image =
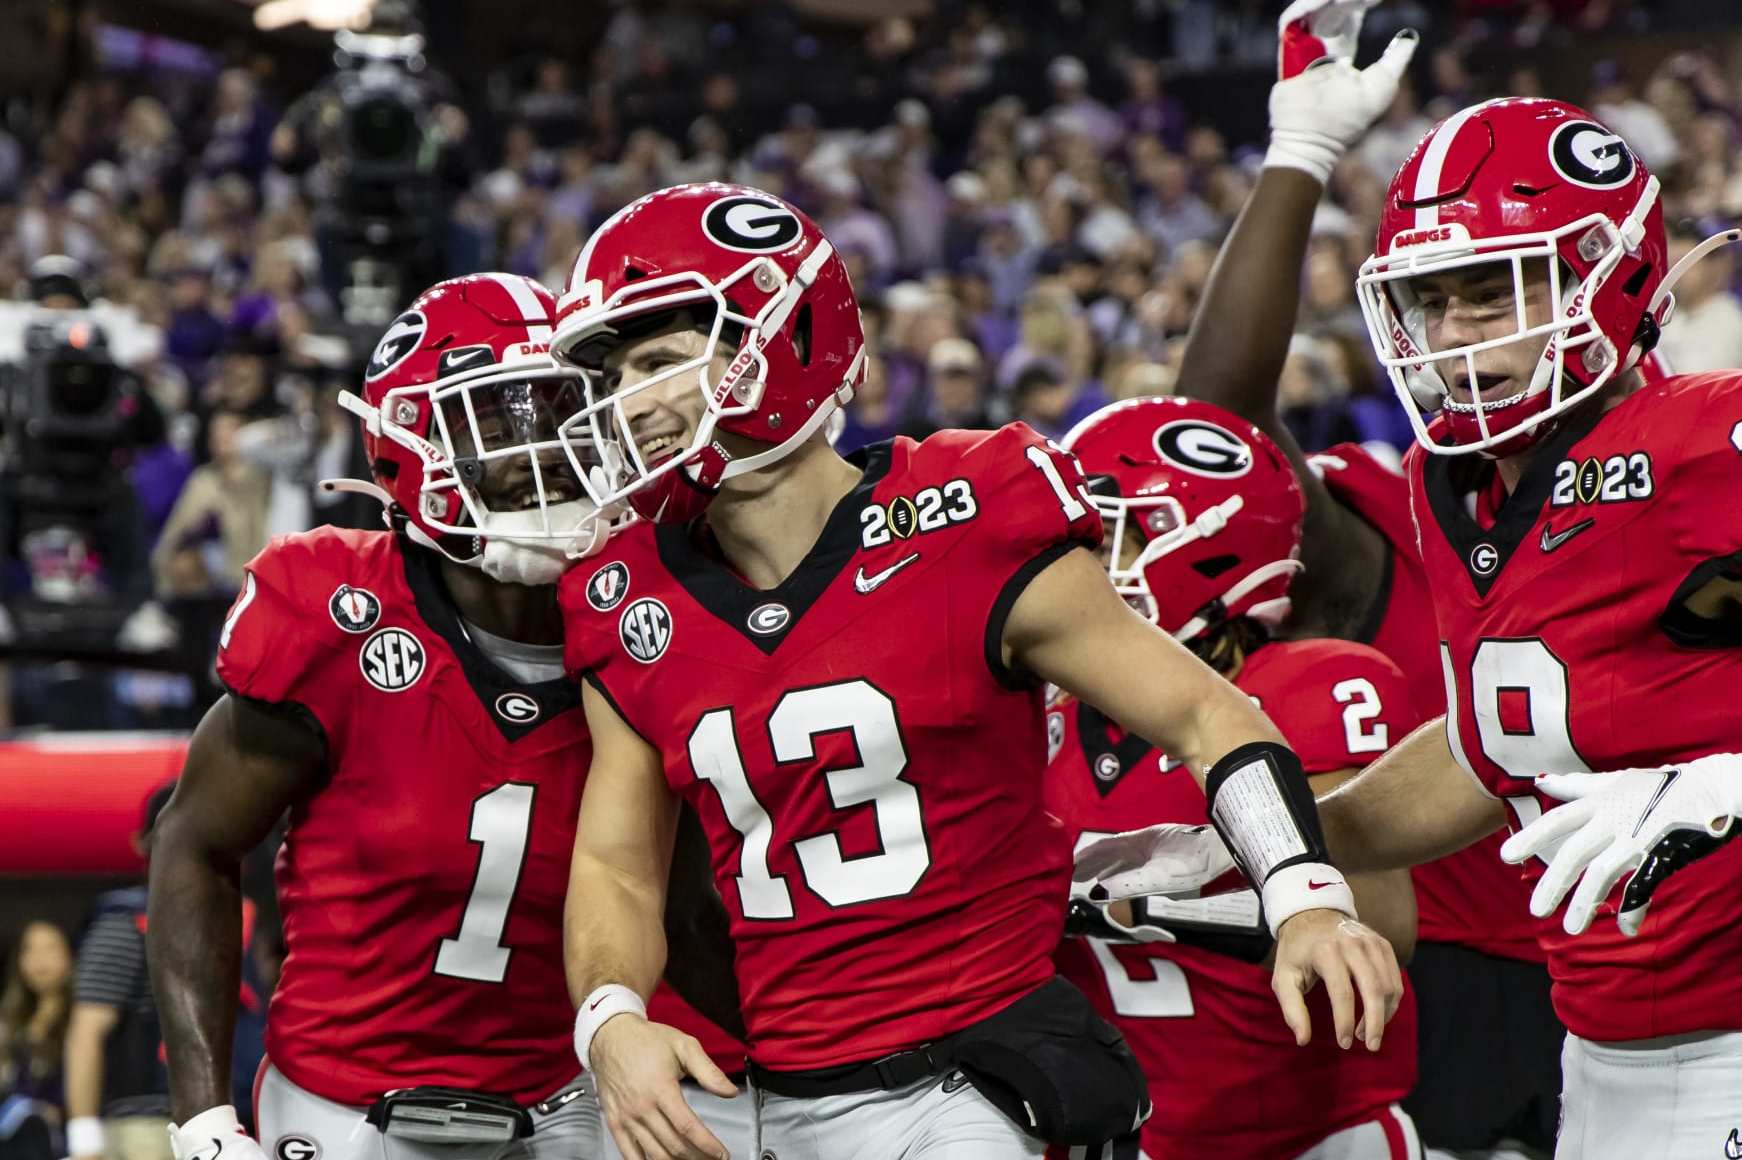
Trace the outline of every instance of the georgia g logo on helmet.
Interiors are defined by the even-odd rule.
[[[800,223],[790,210],[776,202],[745,196],[733,196],[714,201],[703,214],[702,228],[710,239],[727,249],[752,253],[771,252],[784,249],[801,235]]]
[[[388,328],[376,346],[365,372],[365,381],[372,381],[389,372],[420,346],[428,327],[427,320],[421,311],[411,310],[400,315]]]
[[[1623,184],[1633,176],[1635,167],[1632,153],[1620,137],[1592,121],[1572,120],[1558,127],[1551,136],[1549,144],[1550,161],[1555,170],[1572,183],[1586,188],[1605,189]]]
[[[1253,461],[1251,448],[1234,433],[1218,425],[1201,419],[1171,421],[1157,429],[1154,439],[1156,451],[1164,461],[1190,473],[1216,478],[1234,478],[1250,472]]]

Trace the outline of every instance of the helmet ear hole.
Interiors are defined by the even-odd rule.
[[[1206,578],[1213,579],[1235,567],[1239,564],[1239,557],[1232,554],[1224,554],[1207,558],[1193,563],[1192,567]]]
[[[800,307],[796,313],[793,325],[792,340],[795,352],[801,365],[810,366],[811,332],[811,307],[808,303]]]
[[[1654,267],[1649,263],[1642,263],[1622,286],[1623,293],[1629,297],[1637,297],[1641,292],[1653,273]]]

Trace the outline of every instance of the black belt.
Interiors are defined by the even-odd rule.
[[[956,1063],[955,1034],[915,1049],[894,1053],[872,1061],[811,1070],[779,1071],[765,1068],[752,1061],[747,1061],[747,1074],[756,1087],[779,1095],[796,1098],[814,1098],[876,1090],[895,1090],[953,1069]]]

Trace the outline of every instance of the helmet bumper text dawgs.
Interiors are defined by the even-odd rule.
[[[557,434],[562,420],[581,409],[585,398],[580,373],[553,360],[548,352],[555,297],[537,282],[517,275],[489,273],[450,279],[428,289],[386,329],[370,360],[360,395],[344,391],[340,403],[362,419],[364,445],[376,482],[325,481],[322,486],[374,494],[402,519],[408,536],[460,563],[479,567],[498,580],[530,584],[553,583],[568,561],[598,550],[611,529],[611,520],[599,520],[580,480],[599,465],[582,463]],[[493,475],[511,496],[498,495],[496,509],[481,489]]]
[[[1094,506],[1109,526],[1109,573],[1117,592],[1156,625],[1184,643],[1199,638],[1227,619],[1247,616],[1274,629],[1290,611],[1289,586],[1301,567],[1299,556],[1306,501],[1283,451],[1254,425],[1212,404],[1178,397],[1134,399],[1112,404],[1087,417],[1065,436],[1061,446],[1077,456],[1089,481]],[[1140,547],[1128,565],[1121,563],[1133,536]]]
[[[647,195],[618,212],[593,235],[579,254],[559,306],[552,350],[557,358],[587,370],[587,407],[564,426],[565,442],[592,444],[609,468],[607,487],[586,480],[594,503],[607,510],[627,502],[643,517],[666,523],[687,520],[702,512],[727,478],[775,463],[827,424],[830,416],[851,397],[865,376],[866,353],[858,305],[844,263],[815,224],[800,211],[770,194],[736,184],[708,183],[673,187]],[[636,333],[635,325],[687,310],[710,329],[697,357],[661,370],[615,393],[607,393],[596,374],[608,349]],[[635,439],[625,404],[639,394],[671,379],[694,374],[706,408],[686,447],[650,462]],[[742,335],[729,364],[715,381],[712,365],[717,342],[736,333]],[[768,444],[767,450],[735,457],[716,436],[722,432]]]
[[[1484,453],[1494,458],[1519,452],[1546,434],[1557,418],[1633,367],[1652,347],[1668,314],[1667,252],[1658,183],[1623,141],[1580,108],[1558,101],[1509,97],[1468,107],[1436,125],[1411,153],[1388,189],[1373,255],[1361,266],[1356,289],[1372,342],[1426,450],[1443,454]],[[1424,277],[1480,273],[1482,268],[1510,275],[1511,333],[1444,349],[1433,349],[1415,281]],[[1522,342],[1547,343],[1523,389],[1484,400],[1478,365],[1484,352]],[[1528,317],[1529,279],[1536,271],[1546,275],[1545,317]],[[1448,378],[1461,375],[1471,394],[1468,403],[1449,397]],[[1428,422],[1436,411],[1442,420],[1431,434]]]

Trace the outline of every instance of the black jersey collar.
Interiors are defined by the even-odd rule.
[[[1423,467],[1426,498],[1437,524],[1462,563],[1478,594],[1485,597],[1519,547],[1525,542],[1552,493],[1556,466],[1569,450],[1595,427],[1605,412],[1593,407],[1586,413],[1569,417],[1534,453],[1516,488],[1502,501],[1492,526],[1485,530],[1466,509],[1464,497],[1487,485],[1496,469],[1493,461],[1474,456],[1426,455]]]
[[[530,684],[521,682],[497,666],[465,633],[458,610],[440,575],[440,561],[436,553],[398,535],[398,544],[408,587],[412,593],[418,615],[428,627],[445,641],[455,656],[468,683],[505,739],[516,742],[549,720],[580,705],[580,687],[565,677]],[[504,714],[514,711],[515,702],[504,700],[510,693],[533,699],[540,711],[528,721],[514,721]]]
[[[1127,730],[1117,744],[1110,739],[1109,719],[1088,703],[1078,699],[1076,704],[1078,739],[1096,791],[1105,799],[1130,771],[1152,751],[1153,747],[1139,735]]]
[[[766,655],[771,655],[809,609],[852,560],[860,548],[860,512],[892,466],[892,444],[884,441],[847,455],[847,461],[863,469],[862,479],[834,506],[819,537],[789,576],[770,590],[757,589],[740,579],[705,546],[712,540],[704,523],[657,525],[656,543],[661,561],[673,577],[696,602]]]

